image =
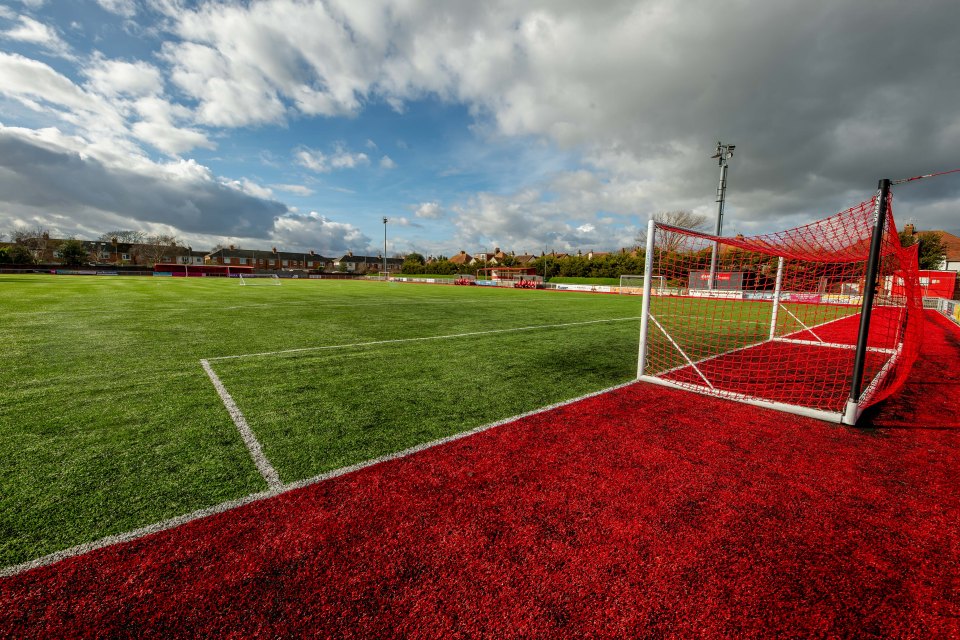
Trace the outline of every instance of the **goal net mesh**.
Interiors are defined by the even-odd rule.
[[[658,223],[654,236],[652,274],[661,277],[666,295],[651,295],[643,376],[695,391],[740,400],[770,402],[840,414],[850,394],[869,250],[874,226],[875,198],[820,221],[778,233],[749,237],[719,237]],[[903,382],[917,356],[920,340],[922,299],[919,293],[916,247],[902,248],[888,205],[876,293],[873,301],[860,405],[862,409],[885,398]]]

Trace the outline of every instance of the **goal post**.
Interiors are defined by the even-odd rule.
[[[625,274],[620,276],[620,281],[618,291],[619,295],[643,295],[645,288],[645,283],[648,277],[644,275],[637,275]],[[665,290],[663,276],[655,275],[657,276],[650,276],[651,284],[651,291],[653,295],[663,295]]]
[[[245,286],[265,285],[280,286],[281,284],[281,280],[277,274],[271,274],[241,273],[239,276],[240,285]]]
[[[902,384],[918,354],[922,319],[916,247],[901,247],[891,213],[889,189],[881,189],[874,198],[832,216],[798,228],[754,237],[721,237],[650,221],[648,226],[637,377],[645,381],[846,424],[855,424],[864,409],[886,398]]]

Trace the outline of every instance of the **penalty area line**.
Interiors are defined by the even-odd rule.
[[[136,540],[153,534],[172,529],[199,519],[226,512],[249,504],[278,496],[291,491],[302,489],[327,480],[342,476],[392,460],[401,459],[432,448],[481,433],[522,419],[577,403],[581,401],[625,388],[637,383],[636,378],[626,382],[490,423],[462,432],[321,474],[285,485],[280,484],[265,491],[259,492],[204,508],[127,532],[113,535],[79,545],[19,564],[0,568],[0,578],[9,577],[34,569],[52,564],[110,546]]]
[[[201,365],[213,384],[217,392],[239,432],[249,452],[252,459],[258,470],[271,489],[281,487],[282,483],[277,472],[264,454],[262,447],[239,408],[207,360],[201,360]]]

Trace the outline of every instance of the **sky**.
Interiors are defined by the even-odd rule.
[[[301,0],[193,1],[177,0],[0,0],[0,233],[41,225],[55,236],[90,239],[121,228],[171,234],[197,250],[223,244],[335,255],[382,252],[385,216],[389,254],[448,255],[501,249],[522,253],[614,250],[634,246],[648,218],[659,211],[688,210],[714,218],[718,168],[712,156],[718,140],[737,146],[729,168],[724,234],[759,234],[806,224],[872,197],[879,178],[901,178],[960,167],[960,4],[954,0],[729,0],[651,1]],[[894,215],[899,223],[960,233],[960,174],[894,187]]]

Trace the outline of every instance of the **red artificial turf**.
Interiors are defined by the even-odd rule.
[[[710,381],[714,388],[740,395],[835,412],[842,412],[849,394],[855,351],[850,349],[773,341],[764,343],[697,363],[697,368],[686,366],[661,375],[665,379],[701,387],[706,386],[700,372]],[[890,356],[868,351],[866,359],[865,380],[871,380]]]
[[[960,331],[931,312],[922,355],[906,388],[868,415],[868,428],[853,429],[651,385],[639,384],[166,531],[0,580],[0,635],[75,636],[267,635],[467,637],[486,636],[738,637],[742,636],[955,637],[960,635],[960,465]]]

